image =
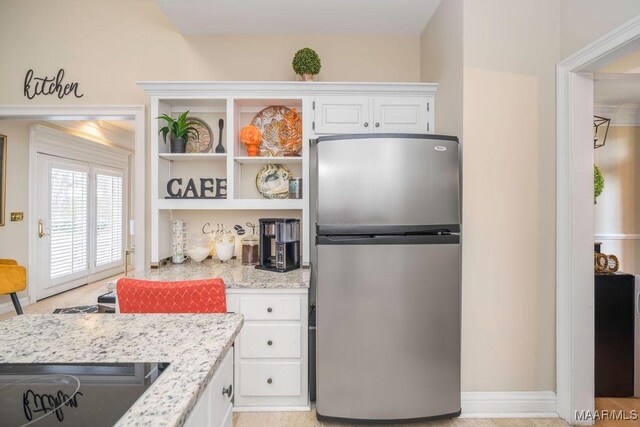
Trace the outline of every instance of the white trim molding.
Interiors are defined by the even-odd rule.
[[[558,418],[556,410],[557,406],[556,397],[556,393],[552,391],[537,391],[523,392],[520,391],[516,392],[462,392],[462,418]]]
[[[281,97],[288,96],[295,98],[312,95],[342,95],[346,92],[351,95],[376,93],[376,95],[390,94],[395,95],[405,94],[418,95],[435,95],[438,85],[437,83],[364,83],[342,82],[306,82],[302,81],[282,82],[230,81],[226,82],[204,81],[140,81],[136,84],[152,97],[169,98],[176,96],[180,99],[203,99],[215,97],[222,98],[226,97],[258,99],[262,97],[272,97],[276,94]]]
[[[572,424],[592,424],[592,421],[576,420],[576,411],[594,410],[594,343],[593,262],[592,258],[594,227],[592,173],[593,147],[584,143],[592,138],[593,102],[593,77],[584,73],[594,72],[613,61],[638,50],[640,42],[640,15],[558,63],[557,69],[557,162],[556,185],[556,311],[557,411],[560,417]]]

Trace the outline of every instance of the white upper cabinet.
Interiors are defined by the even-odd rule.
[[[393,133],[397,132],[410,133],[431,133],[431,125],[429,121],[429,113],[431,108],[432,100],[425,97],[375,97],[373,100],[373,131],[383,133]]]
[[[433,96],[377,96],[359,97],[337,96],[315,97],[314,131],[316,135],[320,135],[344,133],[433,133]]]
[[[316,134],[362,133],[367,133],[371,127],[370,118],[370,97],[328,96],[326,97],[319,97],[315,99],[315,121],[314,130]]]

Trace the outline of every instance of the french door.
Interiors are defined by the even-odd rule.
[[[36,298],[41,299],[117,273],[121,271],[124,251],[124,224],[125,200],[124,171],[60,157],[38,154],[37,227],[37,271]]]

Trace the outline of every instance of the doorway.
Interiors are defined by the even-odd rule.
[[[594,219],[593,198],[594,194],[593,177],[594,152],[593,145],[588,142],[593,140],[593,73],[612,63],[640,49],[640,17],[637,17],[559,63],[557,67],[557,184],[556,301],[557,405],[558,415],[572,424],[581,425],[593,425],[594,419],[584,414],[594,413],[594,272],[593,255]]]
[[[128,174],[122,177],[125,187],[128,180],[132,183],[129,196],[130,201],[125,201],[122,207],[124,218],[132,218],[131,224],[125,219],[122,226],[123,234],[122,241],[126,247],[135,249],[134,255],[128,259],[137,272],[145,268],[145,153],[144,106],[73,106],[0,106],[0,120],[46,122],[61,127],[66,122],[99,122],[128,121],[132,136],[130,146],[132,153],[129,157]],[[109,257],[107,246],[119,247],[118,237],[120,233],[116,224],[101,224],[102,234],[98,230],[99,211],[97,189],[93,206],[89,196],[90,179],[101,177],[103,191],[110,180],[112,197],[122,169],[112,163],[94,160],[80,159],[80,163],[88,163],[84,171],[87,175],[87,228],[93,220],[97,226],[93,244],[87,239],[85,255],[88,265],[83,272],[78,265],[71,265],[71,275],[67,275],[69,265],[60,267],[66,276],[64,282],[71,287],[76,280],[84,281],[88,271],[89,280],[96,275],[108,274],[111,266],[122,265],[122,260],[118,260],[120,250],[111,251]],[[23,241],[28,241],[28,252],[20,262],[28,267],[28,289],[21,297],[21,303],[26,306],[47,294],[64,290],[64,285],[54,277],[48,285],[55,287],[40,295],[33,284],[38,283],[38,260],[41,250],[38,244],[38,234],[44,234],[43,238],[49,238],[51,224],[44,223],[41,229],[38,224],[38,193],[35,186],[27,185],[39,181],[38,170],[42,170],[36,147],[28,143],[32,135],[30,131],[22,142],[30,146],[24,163],[28,165],[28,176],[15,182],[17,188],[13,194],[24,193],[24,219],[19,238]],[[77,154],[72,149],[70,153],[54,153],[55,160],[67,167]],[[116,204],[105,204],[106,195],[100,203],[102,209],[120,209]],[[71,168],[74,172],[84,169],[76,164]],[[14,139],[9,144],[19,142]],[[15,229],[20,223],[14,223]]]
[[[37,157],[36,212],[37,221],[36,262],[38,280],[34,287],[37,300],[86,284],[91,283],[122,272],[126,238],[127,188],[125,177],[127,176],[126,163],[115,167],[96,163],[97,158],[90,162],[38,153]]]

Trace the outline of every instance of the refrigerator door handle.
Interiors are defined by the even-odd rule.
[[[316,245],[398,245],[421,244],[460,244],[460,236],[456,234],[443,234],[441,235],[415,235],[393,236],[389,235],[345,236],[334,236],[320,235],[316,236]]]
[[[637,291],[636,294],[636,315],[640,316],[640,292]]]

